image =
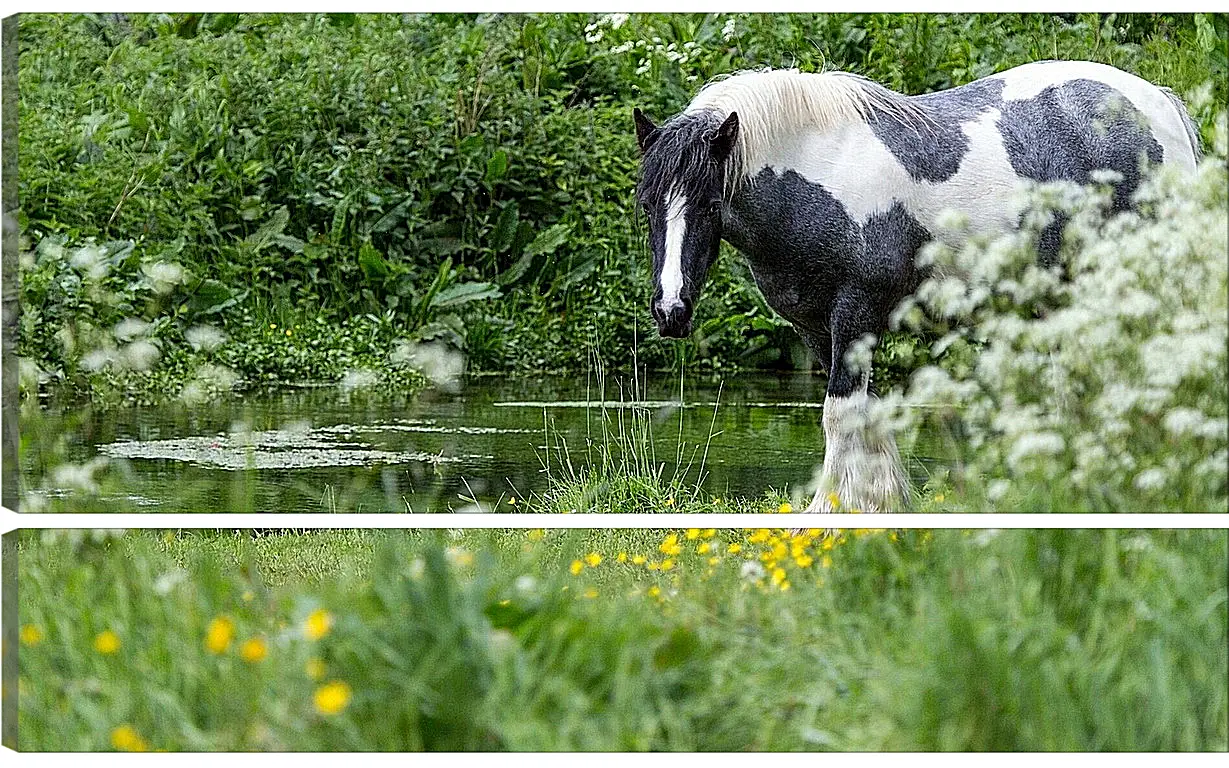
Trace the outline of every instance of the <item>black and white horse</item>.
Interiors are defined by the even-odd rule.
[[[1095,170],[1117,171],[1114,208],[1128,207],[1145,165],[1165,163],[1193,169],[1200,155],[1197,134],[1184,105],[1172,92],[1109,66],[1090,62],[1052,61],[1025,65],[946,91],[908,97],[852,74],[767,70],[740,73],[706,85],[682,113],[658,127],[636,109],[636,132],[642,155],[642,177],[636,194],[648,218],[655,285],[651,310],[662,337],[684,337],[690,333],[693,309],[723,238],[743,253],[767,302],[794,326],[829,374],[823,417],[826,451],[819,489],[807,512],[832,511],[833,493],[842,508],[890,512],[909,498],[908,484],[893,438],[864,428],[870,369],[846,358],[853,344],[880,338],[897,303],[915,290],[926,274],[914,264],[917,252],[932,236],[941,212],[958,211],[968,221],[967,233],[993,235],[1019,225],[1022,213],[1016,190],[1023,180],[1089,182]],[[1055,221],[1038,243],[1042,260],[1056,259],[1062,222]]]

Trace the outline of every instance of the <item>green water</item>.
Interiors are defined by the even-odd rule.
[[[411,397],[334,387],[290,388],[244,395],[205,405],[121,409],[99,414],[86,409],[25,409],[21,422],[26,509],[52,511],[215,512],[386,512],[513,511],[507,499],[541,491],[562,474],[565,455],[577,471],[604,445],[626,445],[612,436],[638,423],[651,425],[652,442],[638,441],[638,451],[650,451],[664,478],[678,476],[715,494],[759,497],[767,490],[802,491],[822,459],[823,377],[801,374],[741,374],[723,379],[690,377],[682,385],[661,376],[644,383],[610,374],[602,385],[582,374],[575,377],[469,378],[453,393],[430,391]],[[63,465],[101,464],[94,490],[82,492],[81,472],[56,469]]]

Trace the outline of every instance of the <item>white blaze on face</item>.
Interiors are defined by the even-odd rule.
[[[686,201],[685,195],[672,190],[666,212],[665,256],[660,278],[660,285],[662,292],[660,308],[667,312],[677,306],[682,306],[681,293],[683,285],[682,262],[682,252],[686,229],[685,219]]]

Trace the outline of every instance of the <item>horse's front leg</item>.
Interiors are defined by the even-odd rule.
[[[805,511],[811,513],[860,511],[870,513],[895,511],[905,506],[909,497],[909,484],[892,434],[870,420],[869,355],[862,361],[848,361],[848,353],[855,343],[869,334],[877,339],[886,326],[865,293],[846,290],[834,303],[831,325],[831,365],[823,413],[825,456],[815,498]]]

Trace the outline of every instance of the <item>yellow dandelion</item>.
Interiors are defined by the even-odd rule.
[[[732,554],[738,554],[742,549],[741,545],[737,543],[731,543],[727,548],[727,553]]]
[[[814,559],[809,555],[804,553],[794,557],[795,563],[801,568],[806,568],[812,565]]]
[[[115,654],[120,648],[121,644],[119,636],[113,631],[106,630],[96,635],[94,642],[94,647],[97,652],[104,655],[108,655]]]
[[[778,567],[772,569],[771,581],[775,585],[779,585],[786,579],[786,575],[785,569]]]
[[[582,596],[587,599],[593,599],[597,597],[599,593],[596,588],[591,587],[586,589]]]
[[[653,585],[648,589],[647,594],[652,597],[656,597],[660,596],[661,592],[660,587]]]
[[[619,563],[626,563],[628,560],[628,556],[626,552],[619,552],[616,558]]]
[[[285,335],[288,337],[290,337],[292,335],[292,331],[290,329],[286,329],[285,331]]]
[[[269,328],[272,329],[276,329],[277,327],[278,326],[274,323],[270,323]]]
[[[665,500],[664,505],[668,507],[673,506],[675,502],[675,498],[671,496]]]
[[[646,563],[647,559],[645,556],[639,554],[632,557],[632,563],[636,565],[641,565]]]
[[[149,748],[147,744],[131,725],[124,724],[113,729],[110,735],[111,744],[117,751],[134,752],[146,752]]]
[[[241,644],[239,651],[240,657],[245,661],[251,663],[256,663],[265,659],[267,655],[268,649],[266,641],[260,637],[253,637]]]
[[[333,617],[331,613],[323,609],[317,609],[309,614],[305,620],[302,629],[304,635],[307,639],[315,641],[324,637],[330,630],[333,624]]]
[[[314,705],[317,712],[323,715],[335,715],[341,712],[347,707],[352,695],[351,687],[343,681],[332,681],[319,687],[314,694]]]
[[[509,499],[507,503],[514,506],[517,504],[517,499],[514,497],[509,498]]]
[[[586,555],[584,559],[586,564],[591,567],[595,567],[602,562],[602,558],[600,554],[596,552],[591,552]]]
[[[777,510],[779,514],[790,514],[793,510],[792,505],[788,502],[784,502],[779,505],[778,510]]]
[[[685,533],[687,540],[693,540],[699,537],[700,533],[700,529],[696,528],[688,528]]]
[[[751,543],[762,543],[768,541],[771,535],[770,530],[762,528],[757,530],[747,539]]]
[[[527,539],[532,542],[536,542],[541,541],[544,537],[544,529],[530,529],[526,535]]]
[[[678,543],[678,535],[672,533],[659,545],[659,550],[664,554],[671,556],[675,556],[681,553],[682,549],[682,545]]]
[[[714,537],[716,533],[716,529],[712,528],[703,530],[701,536],[706,539]]]
[[[697,547],[697,553],[702,555],[707,553],[713,548],[710,542],[705,541]]]
[[[30,646],[35,646],[42,642],[44,635],[42,631],[37,625],[27,624],[21,627],[20,632],[20,641],[23,645]]]
[[[935,495],[934,500],[938,503],[942,503],[945,499],[945,495],[940,493]]]
[[[657,561],[653,561],[646,564],[646,568],[651,571],[656,571],[661,569],[661,563]]]
[[[667,558],[662,561],[661,568],[662,572],[671,570],[675,564],[674,560],[670,558]]]
[[[205,646],[208,651],[215,654],[221,654],[228,650],[233,639],[235,628],[234,622],[227,616],[223,615],[213,619],[208,626],[205,641]]]
[[[791,583],[787,580],[782,581],[778,588],[782,591],[788,591],[791,587]]]
[[[572,575],[579,575],[583,571],[584,567],[584,563],[580,560],[574,560],[570,566],[570,571]]]
[[[311,657],[305,664],[305,672],[307,676],[313,680],[319,680],[323,678],[326,673],[326,666],[324,661],[317,657]]]

